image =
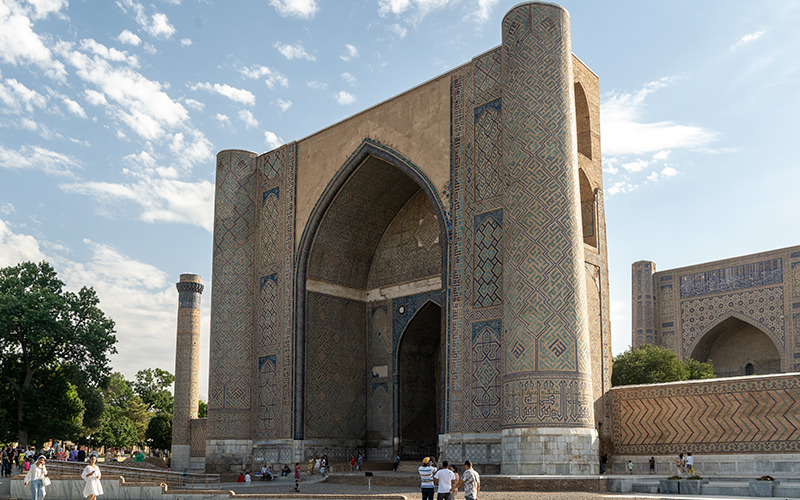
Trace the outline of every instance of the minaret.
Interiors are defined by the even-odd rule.
[[[504,193],[503,273],[504,299],[503,306],[502,443],[504,456],[501,474],[596,474],[598,470],[598,441],[593,411],[591,367],[577,157],[574,89],[569,16],[563,8],[550,3],[529,2],[516,6],[503,18],[501,60]]]
[[[200,344],[200,305],[203,288],[200,275],[190,274],[181,274],[180,280],[176,285],[179,293],[174,394],[172,447],[172,470],[179,471],[190,468],[190,452],[191,448],[190,431],[190,420],[198,417]]]
[[[655,263],[650,261],[638,261],[632,264],[632,347],[637,348],[644,344],[654,344],[656,335],[655,306],[655,300],[653,276],[656,270]]]

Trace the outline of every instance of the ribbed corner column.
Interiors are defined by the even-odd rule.
[[[583,250],[580,216],[572,60],[568,13],[558,5],[534,2],[515,6],[503,19],[501,56],[504,189],[504,300],[503,304],[504,354],[502,389],[502,413],[503,474],[581,474],[598,473],[598,441],[594,422]]]
[[[179,294],[178,307],[176,353],[173,417],[172,456],[172,469],[179,471],[190,468],[191,444],[190,419],[198,417],[199,388],[201,296],[203,289],[200,275],[190,274],[182,274],[176,286]]]

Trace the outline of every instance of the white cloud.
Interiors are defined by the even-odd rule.
[[[131,45],[136,46],[140,45],[142,41],[140,37],[125,28],[118,36],[116,39],[122,43]]]
[[[387,26],[390,32],[394,33],[397,37],[401,38],[405,37],[407,33],[407,29],[399,24],[395,23]]]
[[[19,112],[24,110],[30,113],[36,108],[42,109],[46,108],[48,101],[47,97],[27,87],[23,84],[15,79],[6,79],[4,83],[0,82],[0,100],[11,112]]]
[[[607,156],[624,155],[639,155],[682,148],[701,148],[716,139],[717,134],[702,127],[678,124],[672,121],[644,122],[642,118],[648,95],[675,82],[676,78],[668,77],[648,84],[640,90],[632,93],[614,92],[601,105],[601,127],[603,131],[602,146],[604,152]]]
[[[125,183],[97,182],[92,181],[64,184],[59,187],[66,192],[93,197],[106,206],[113,206],[132,202],[142,209],[138,219],[150,223],[165,222],[190,224],[201,227],[211,232],[213,221],[213,204],[214,186],[210,181],[189,182],[153,175],[128,173],[135,177],[133,182]]]
[[[310,88],[318,90],[324,90],[328,88],[328,86],[326,83],[317,81],[310,81],[306,83],[309,88]]]
[[[319,10],[315,0],[270,0],[269,4],[282,16],[289,16],[303,18],[310,18]]]
[[[651,163],[647,160],[640,159],[629,162],[624,163],[620,166],[624,169],[629,172],[637,172],[641,171],[647,167]]]
[[[358,48],[351,44],[345,44],[346,54],[340,55],[340,59],[346,62],[350,60],[359,56]]]
[[[290,100],[284,100],[279,98],[276,102],[281,109],[282,113],[288,110],[293,104],[294,103]]]
[[[473,19],[478,22],[484,22],[488,20],[492,10],[497,4],[500,0],[478,0],[475,11],[472,12],[469,17]]]
[[[455,4],[458,0],[378,0],[378,15],[385,16],[390,14],[397,15],[406,14],[415,20],[419,20],[432,10],[436,10],[444,7],[450,4]],[[483,3],[490,3],[497,0],[490,0]]]
[[[182,38],[180,41],[181,46],[183,47],[187,47],[192,45],[192,40],[188,38]]]
[[[24,261],[30,261],[37,262],[45,260],[45,256],[38,241],[33,236],[21,234],[15,234],[9,227],[6,222],[0,219],[0,267],[5,267],[12,266]]]
[[[357,78],[351,74],[347,72],[345,72],[340,75],[345,82],[352,86],[356,84],[357,82]]]
[[[226,125],[230,125],[231,121],[230,122],[230,117],[224,114],[217,113],[214,118],[219,121],[221,123]]]
[[[258,121],[249,110],[240,110],[238,114],[239,118],[245,123],[246,128],[254,128],[260,125]]]
[[[12,214],[16,212],[16,210],[15,206],[11,203],[5,203],[1,205],[0,206],[0,215],[8,215]]]
[[[670,166],[667,166],[663,168],[661,172],[661,176],[666,177],[671,177],[677,175],[678,171],[674,168]]]
[[[341,105],[347,105],[352,104],[356,101],[356,97],[352,94],[346,91],[339,91],[336,95],[336,101]]]
[[[81,41],[81,48],[90,52],[107,60],[117,62],[123,62],[130,66],[135,67],[139,66],[138,58],[134,55],[130,55],[126,52],[114,48],[110,48],[92,39],[85,39]]]
[[[740,47],[748,43],[756,40],[762,37],[766,33],[762,30],[759,30],[752,33],[747,34],[742,37],[736,42],[735,47]]]
[[[627,181],[623,180],[622,181],[618,181],[612,184],[607,190],[608,195],[612,196],[618,193],[628,193],[636,190],[639,186],[634,185]]]
[[[33,9],[15,2],[0,2],[0,61],[13,65],[33,64],[42,69],[48,77],[61,81],[65,79],[66,71],[62,62],[54,58],[52,53],[48,47],[48,42],[34,32],[31,18],[40,19],[52,13],[58,12],[66,5],[65,1],[56,0],[52,1],[39,1],[29,2]]]
[[[65,96],[62,99],[65,105],[70,112],[77,116],[82,118],[86,118],[86,114],[85,111],[81,105],[75,101]]]
[[[178,102],[172,100],[159,82],[149,80],[129,66],[117,67],[111,61],[99,55],[90,56],[79,51],[71,49],[70,45],[60,47],[69,64],[76,68],[76,74],[83,80],[96,86],[96,90],[88,88],[85,92],[89,103],[105,107],[108,113],[128,126],[141,137],[148,140],[163,138],[168,129],[184,126],[188,119],[188,111]]]
[[[277,148],[284,144],[283,138],[278,137],[274,132],[268,131],[264,132],[265,141],[266,145],[270,148],[270,150]]]
[[[201,102],[194,99],[193,99],[188,98],[183,101],[185,105],[195,110],[202,111],[205,109],[205,104]]]
[[[276,41],[273,45],[281,54],[289,60],[298,59],[305,59],[309,61],[315,61],[316,57],[308,53],[301,44],[282,44]]]
[[[189,86],[190,89],[195,90],[203,90],[221,95],[235,102],[251,106],[255,104],[255,96],[250,91],[233,87],[229,85],[216,83],[212,84],[208,82],[201,82]]]
[[[667,160],[670,154],[672,152],[668,150],[662,150],[664,151],[660,151],[653,155],[653,160],[660,161]]]
[[[165,14],[157,12],[151,15],[146,15],[144,6],[140,3],[130,0],[118,0],[117,4],[125,12],[132,11],[136,21],[142,29],[155,38],[170,39],[176,30],[170,23],[167,16]]]
[[[289,84],[288,79],[280,73],[273,70],[266,66],[260,65],[252,65],[254,66],[242,68],[239,70],[242,75],[248,78],[255,79],[266,75],[265,83],[269,88],[273,88],[276,84],[286,88],[288,88]]]
[[[17,150],[10,149],[0,146],[0,168],[26,170],[39,170],[52,175],[73,176],[75,171],[81,168],[79,162],[75,159],[67,155],[60,153],[38,146],[28,146],[26,145]]]

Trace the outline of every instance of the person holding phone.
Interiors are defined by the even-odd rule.
[[[83,494],[89,500],[95,500],[97,496],[103,495],[104,493],[100,479],[101,475],[100,469],[97,465],[97,456],[96,452],[92,452],[89,457],[89,463],[82,472],[81,476],[85,483]]]

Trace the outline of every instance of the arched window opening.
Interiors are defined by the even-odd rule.
[[[577,137],[577,151],[592,160],[591,125],[588,103],[583,87],[580,83],[575,83],[575,101]]]

